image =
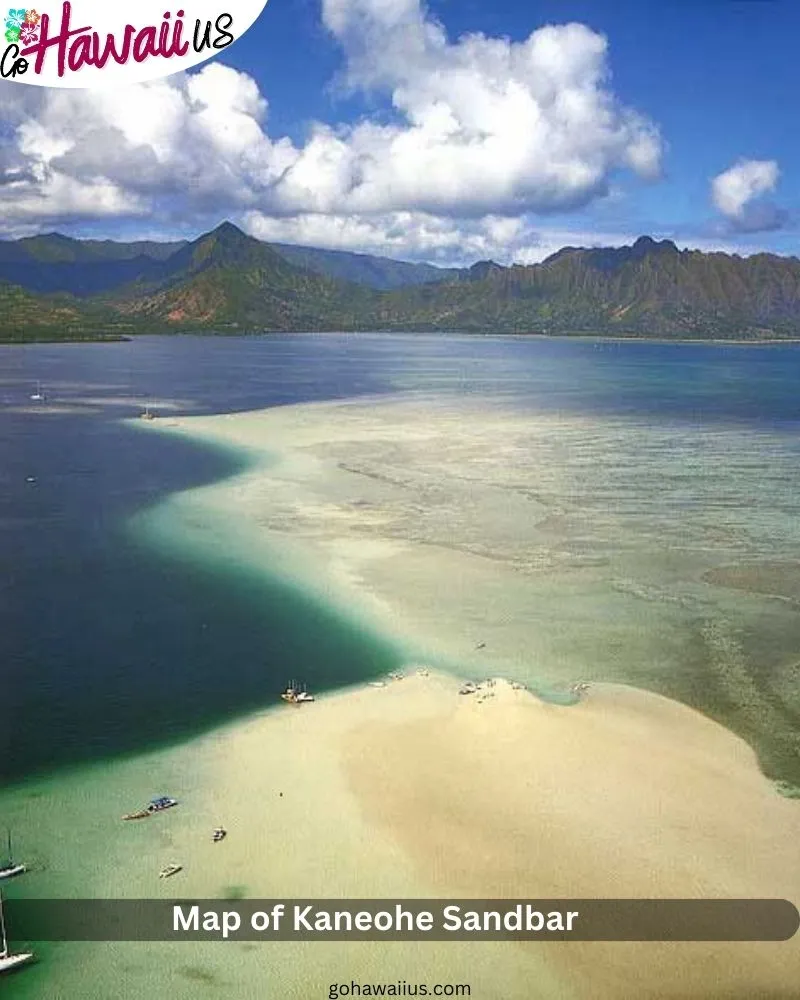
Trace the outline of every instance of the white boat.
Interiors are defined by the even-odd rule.
[[[159,874],[159,879],[166,879],[176,874],[182,870],[182,865],[175,863],[171,863],[162,869]]]
[[[34,956],[33,952],[27,952],[14,954],[10,953],[7,940],[3,912],[3,906],[2,895],[0,895],[0,974],[11,971],[33,960]]]
[[[214,830],[212,839],[214,843],[221,842],[227,835],[227,831],[224,827],[220,826]]]
[[[0,865],[0,880],[12,878],[21,875],[27,871],[25,864],[13,861],[11,834],[9,830],[8,835],[8,853],[7,860]]]
[[[290,704],[298,704],[315,702],[314,696],[308,692],[305,684],[301,688],[296,682],[292,681],[281,695],[282,700]]]
[[[41,382],[37,382],[37,389],[36,393],[30,395],[30,399],[33,401],[45,401],[46,397],[42,392],[41,386]]]

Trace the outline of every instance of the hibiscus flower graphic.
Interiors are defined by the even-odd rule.
[[[20,29],[17,27],[11,27],[6,30],[5,34],[5,38],[8,43],[16,43],[19,39],[20,33]]]
[[[25,24],[35,27],[38,25],[41,20],[41,15],[34,9],[29,9],[26,13]]]
[[[26,10],[22,9],[9,9],[5,27],[10,30],[20,29],[24,23],[26,18]]]
[[[22,43],[26,45],[34,44],[38,39],[38,29],[33,25],[26,23],[19,30],[19,36]]]

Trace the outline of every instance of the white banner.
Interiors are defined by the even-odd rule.
[[[220,54],[254,24],[268,0],[188,0],[171,4],[166,0],[140,0],[129,6],[109,0],[44,0],[43,7],[3,8],[0,71],[2,79],[35,86],[94,89],[130,84],[164,77],[202,63]]]

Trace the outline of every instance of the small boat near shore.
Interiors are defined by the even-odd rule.
[[[315,699],[313,695],[307,691],[306,685],[300,686],[296,681],[291,681],[284,692],[280,695],[283,701],[295,705],[314,702]]]
[[[8,850],[6,862],[0,863],[0,880],[9,879],[23,874],[28,870],[24,863],[14,861],[13,856],[11,836],[11,832],[8,831],[7,841],[8,843]]]
[[[183,867],[182,865],[175,863],[171,863],[164,867],[159,873],[159,879],[167,879],[182,871]]]
[[[178,805],[178,800],[167,795],[152,799],[147,806],[139,810],[123,815],[122,820],[132,820],[148,818],[156,813],[161,812]]]
[[[33,960],[34,956],[33,952],[28,952],[13,954],[9,950],[5,927],[2,895],[0,895],[0,974],[14,970],[28,963]]]
[[[212,838],[213,842],[216,843],[221,842],[227,835],[227,831],[224,827],[220,826],[215,829],[213,833]]]

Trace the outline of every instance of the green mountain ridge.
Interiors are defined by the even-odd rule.
[[[427,284],[456,279],[464,269],[439,267],[429,264],[394,260],[390,258],[339,250],[329,250],[289,244],[272,244],[275,250],[290,263],[322,275],[384,291],[415,285]]]
[[[166,261],[190,244],[187,240],[171,242],[141,241],[127,243],[108,240],[79,240],[56,232],[9,241],[0,241],[0,279],[34,292],[66,293],[81,297],[104,293],[137,280],[154,280],[163,272],[158,263]],[[274,243],[273,248],[289,263],[316,274],[381,290],[389,290],[409,285],[446,280],[460,275],[459,269],[446,269],[370,255]]]
[[[751,257],[678,249],[674,243],[642,237],[631,246],[612,248],[564,248],[538,264],[505,267],[486,260],[436,282],[412,283],[388,291],[327,275],[289,261],[280,250],[249,236],[229,222],[189,243],[172,244],[170,253],[141,244],[112,244],[98,241],[84,249],[73,247],[69,238],[32,237],[25,250],[54,261],[41,267],[59,268],[81,257],[86,272],[96,272],[95,290],[85,295],[43,294],[0,282],[0,293],[10,304],[0,317],[0,334],[6,339],[38,339],[44,330],[71,340],[73,334],[199,331],[226,332],[358,330],[435,330],[566,335],[581,333],[633,337],[765,340],[800,336],[800,259],[760,253]],[[0,245],[0,263],[7,258],[9,244]],[[85,278],[82,286],[93,286],[92,278]]]

